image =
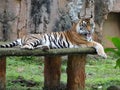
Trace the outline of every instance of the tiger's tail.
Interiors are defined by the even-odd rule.
[[[0,48],[9,48],[14,47],[20,45],[21,45],[21,39],[17,39],[17,40],[11,42],[11,43],[0,45]]]

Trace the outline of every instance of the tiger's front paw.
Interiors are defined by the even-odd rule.
[[[105,50],[96,50],[98,55],[104,58],[105,60],[107,57],[107,56],[105,52],[103,51]]]
[[[97,54],[105,59],[107,58],[107,56],[105,52],[104,53],[104,49],[102,45],[100,44],[96,46],[95,47]]]

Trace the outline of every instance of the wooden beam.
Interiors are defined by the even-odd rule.
[[[0,48],[0,56],[46,56],[50,55],[48,56],[53,55],[63,55],[78,54],[95,54],[96,52],[97,51],[93,48],[71,48],[57,49],[51,49],[47,51],[44,51],[40,49],[29,50],[17,48]]]

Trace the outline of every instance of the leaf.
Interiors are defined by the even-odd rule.
[[[114,37],[110,40],[112,40],[112,42],[116,48],[120,51],[120,38],[116,37]]]
[[[105,52],[111,52],[119,56],[120,56],[120,50],[119,52],[117,48],[117,50],[113,48],[105,48],[105,50],[104,48]]]
[[[114,48],[105,48],[105,52],[111,52],[115,53],[116,52]]]
[[[115,68],[119,67],[120,69],[120,58],[118,59],[117,59]]]

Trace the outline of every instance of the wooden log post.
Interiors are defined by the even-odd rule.
[[[77,55],[70,55],[68,56],[67,71],[67,78],[68,76],[67,83],[67,90],[84,90],[85,88],[85,76],[86,78],[85,71],[85,67],[86,59],[86,55],[80,54],[82,55],[75,54]]]
[[[6,86],[6,57],[0,57],[0,90],[5,90]]]
[[[58,56],[46,56],[44,62],[45,62],[44,65],[45,66],[44,69],[44,90],[57,90],[57,87],[58,89],[60,85],[60,81],[61,69],[61,56],[57,55]]]

